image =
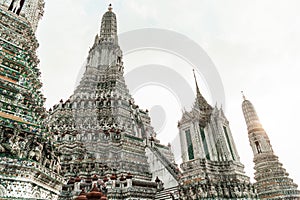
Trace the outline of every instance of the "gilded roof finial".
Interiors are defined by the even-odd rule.
[[[114,8],[112,8],[112,4],[109,4],[108,10],[110,11]]]
[[[243,91],[241,91],[242,95],[244,100],[246,100],[246,98]]]

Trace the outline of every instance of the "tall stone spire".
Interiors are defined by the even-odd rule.
[[[78,86],[71,97],[65,102],[61,101],[50,111],[47,119],[49,123],[49,129],[56,137],[55,145],[59,147],[62,153],[61,159],[62,173],[65,177],[84,177],[94,175],[110,177],[107,199],[131,199],[133,194],[135,199],[153,199],[156,191],[152,188],[156,174],[165,181],[165,187],[172,187],[177,185],[177,177],[179,172],[173,163],[173,156],[170,148],[161,144],[154,138],[155,134],[148,111],[140,109],[130,94],[124,79],[124,75],[121,49],[117,42],[117,27],[116,16],[112,11],[111,5],[102,17],[100,35],[95,36],[95,41],[89,52],[84,73]],[[78,190],[80,187],[79,182],[74,184],[74,190]],[[86,191],[90,189],[89,183],[84,185]],[[69,195],[70,190],[62,195]],[[124,178],[125,173],[131,175]],[[158,165],[153,162],[164,163]],[[148,139],[151,138],[151,147]],[[154,188],[158,187],[155,182]],[[162,173],[162,169],[167,171]]]
[[[300,199],[300,194],[298,190],[297,191],[297,186],[289,176],[288,178],[288,174],[279,161],[277,156],[274,154],[269,138],[267,134],[263,128],[253,105],[250,101],[245,98],[243,93],[243,99],[242,108],[245,120],[247,125],[249,141],[253,151],[254,157],[255,171],[255,177],[254,177],[256,181],[255,186],[261,199]]]

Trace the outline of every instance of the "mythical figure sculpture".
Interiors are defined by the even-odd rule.
[[[34,145],[35,145],[31,151],[29,151],[28,157],[29,159],[33,159],[37,161],[38,163],[41,159],[42,155],[43,145],[35,139],[34,141]]]
[[[19,143],[19,137],[13,137],[9,140],[11,147],[11,153],[18,156],[20,155],[21,151]]]
[[[242,193],[243,198],[246,198],[250,197],[249,194],[247,185],[246,184]]]
[[[234,197],[239,198],[241,197],[241,192],[240,192],[238,187],[235,185],[233,189],[233,191]]]
[[[60,162],[60,158],[58,155],[56,158],[56,162],[54,166],[54,171],[55,169],[56,173],[60,174],[61,168]]]
[[[27,156],[27,152],[26,145],[28,141],[26,137],[24,139],[23,137],[21,141],[20,142],[20,146],[21,150],[19,156],[21,158],[23,158]]]
[[[225,185],[224,190],[223,194],[224,192],[224,197],[228,198],[229,196],[230,198],[230,194],[228,189]]]
[[[2,146],[3,143],[5,138],[4,137],[4,131],[2,127],[0,129],[0,152],[5,152],[5,150],[4,146]]]
[[[198,188],[198,197],[202,198],[206,198],[207,196],[207,192],[204,190],[203,189],[200,185]]]
[[[218,194],[213,184],[212,186],[211,184],[209,192],[209,196],[213,198],[218,196]]]
[[[224,195],[223,190],[221,185],[219,184],[217,188],[218,188],[217,191],[218,196],[221,197]]]

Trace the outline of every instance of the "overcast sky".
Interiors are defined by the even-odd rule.
[[[247,98],[254,104],[263,125],[268,134],[275,152],[296,183],[300,184],[300,167],[299,152],[300,132],[298,127],[299,121],[299,113],[300,57],[300,17],[299,12],[300,2],[296,0],[292,1],[258,0],[245,1],[237,0],[220,1],[212,0],[201,1],[171,0],[158,1],[148,0],[114,0],[110,1],[90,0],[46,0],[45,14],[39,26],[37,33],[40,45],[39,54],[41,61],[40,67],[42,72],[43,92],[47,99],[47,109],[62,99],[67,99],[73,92],[78,73],[86,58],[89,48],[92,44],[95,36],[99,31],[100,20],[109,3],[113,4],[114,11],[117,15],[119,33],[142,28],[158,28],[172,30],[184,35],[196,42],[204,49],[214,63],[221,77],[225,91],[226,99],[226,115],[230,123],[232,132],[243,164],[245,164],[247,176],[253,177],[253,155],[249,144],[246,127],[241,108],[242,99],[239,91],[244,90]],[[136,103],[143,105],[152,105],[141,98],[148,89],[147,88],[135,93]],[[176,129],[176,123],[168,124],[173,133]],[[133,62],[129,57],[124,59],[125,71],[127,63]],[[203,92],[209,100],[209,95],[204,87]],[[161,91],[160,96],[168,95]],[[160,104],[158,97],[155,104]],[[163,139],[164,143],[169,142]],[[180,119],[180,114],[176,119]]]

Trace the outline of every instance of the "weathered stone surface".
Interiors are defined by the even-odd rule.
[[[44,105],[45,99],[40,90],[42,84],[40,80],[40,73],[38,68],[39,60],[37,57],[36,52],[38,45],[34,32],[38,22],[42,14],[43,4],[43,0],[31,0],[24,3],[13,1],[9,1],[1,2],[0,9],[0,113],[0,197],[12,199],[20,198],[27,199],[57,199],[64,181],[62,177],[58,175],[60,172],[60,166],[59,153],[53,144],[51,135],[49,135],[42,122],[46,115]]]

